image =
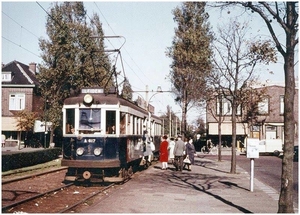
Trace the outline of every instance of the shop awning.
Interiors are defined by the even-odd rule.
[[[2,125],[1,130],[4,131],[18,131],[17,127],[16,124],[17,126],[17,121],[15,117],[2,117]]]

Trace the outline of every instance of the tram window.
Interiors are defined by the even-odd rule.
[[[126,134],[126,113],[122,112],[120,114],[120,134]]]
[[[80,115],[79,130],[100,130],[101,126],[101,113],[100,109],[80,109],[79,112]]]
[[[133,116],[129,114],[128,117],[127,132],[128,134],[132,134],[133,129],[132,128],[132,123],[130,123],[134,120],[132,120]]]
[[[65,130],[66,129],[65,133],[67,134],[71,134],[75,132],[74,127],[75,129],[75,110],[73,109],[66,109],[66,116],[65,123],[66,121],[66,126]]]
[[[106,133],[109,134],[115,134],[116,132],[116,111],[106,111]]]
[[[136,134],[136,118],[137,117],[133,116],[133,128],[132,132],[133,130],[132,134]]]

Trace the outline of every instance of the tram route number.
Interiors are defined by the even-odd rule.
[[[86,139],[85,138],[84,143],[95,143],[96,141],[96,139]]]

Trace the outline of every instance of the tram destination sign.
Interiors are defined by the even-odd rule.
[[[104,93],[104,90],[101,88],[90,88],[86,89],[88,88],[83,88],[81,91],[81,93],[88,93],[95,94]]]

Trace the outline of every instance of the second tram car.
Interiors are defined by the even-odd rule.
[[[68,166],[68,171],[65,177],[66,181],[112,182],[117,182],[122,181],[132,174],[134,166],[139,165],[143,157],[144,150],[142,136],[146,129],[150,137],[151,135],[157,152],[161,139],[161,120],[155,116],[151,116],[150,112],[134,103],[119,97],[115,92],[106,94],[102,88],[84,88],[78,96],[68,98],[64,101],[63,110],[63,133],[64,137],[62,150],[63,152],[62,166]]]

